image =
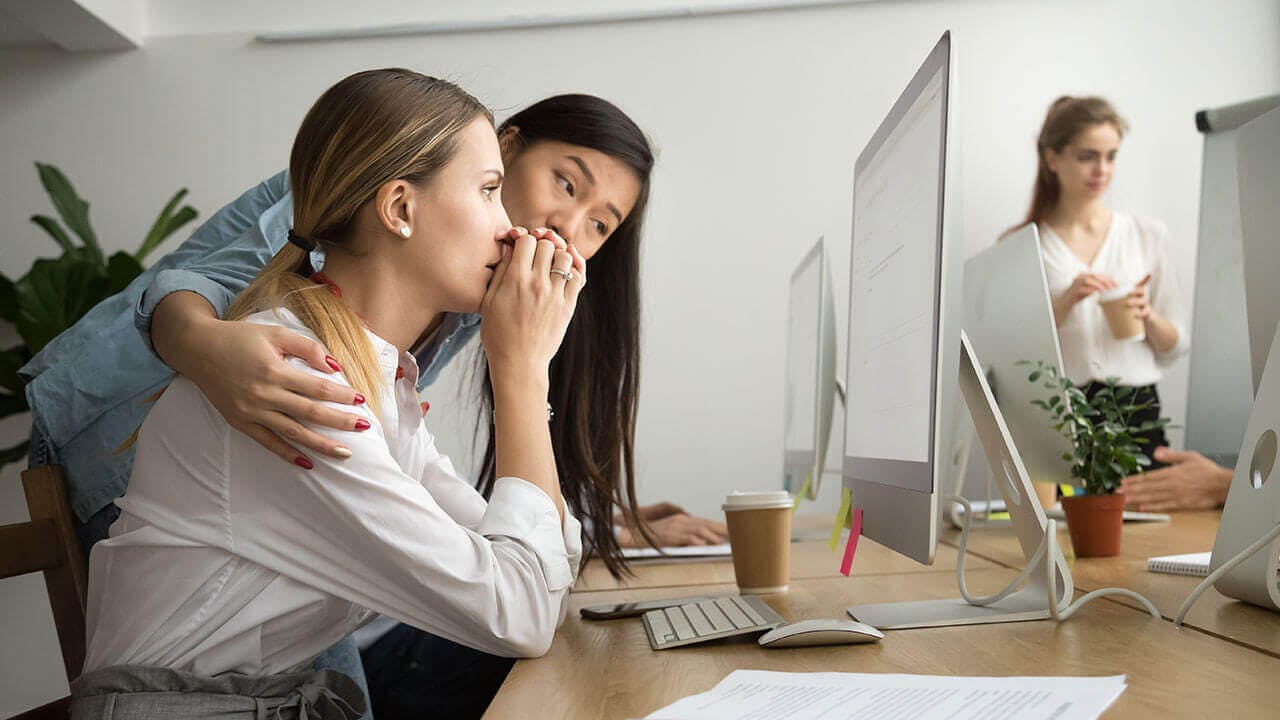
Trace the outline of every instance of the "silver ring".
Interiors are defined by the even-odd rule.
[[[559,275],[563,277],[566,281],[571,281],[574,277],[574,273],[571,271],[569,271],[553,268],[549,272],[554,275]]]

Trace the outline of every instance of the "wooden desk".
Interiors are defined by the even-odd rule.
[[[1128,675],[1128,688],[1107,714],[1107,718],[1228,717],[1234,720],[1274,716],[1280,702],[1280,659],[1148,616],[1116,603],[1093,602],[1064,624],[1047,621],[890,632],[881,644],[770,650],[742,638],[658,652],[651,651],[639,619],[593,622],[580,619],[578,607],[603,602],[663,597],[670,589],[654,588],[580,594],[572,597],[570,614],[546,657],[518,662],[484,717],[489,718],[639,718],[684,696],[708,690],[734,669],[903,673],[990,676],[1037,675]],[[764,598],[786,619],[841,617],[849,603],[954,597],[955,579],[950,573],[919,573],[804,579],[794,582],[789,593]],[[974,592],[992,592],[1015,576],[1007,569],[975,569],[969,576]],[[698,588],[707,592],[733,592],[731,584]]]
[[[1170,523],[1125,523],[1121,555],[1109,558],[1073,558],[1065,524],[1059,522],[1059,542],[1068,559],[1076,589],[1086,592],[1104,587],[1120,587],[1130,589],[1147,597],[1164,617],[1172,621],[1183,602],[1202,578],[1147,572],[1146,564],[1148,557],[1208,551],[1212,549],[1220,517],[1220,511],[1174,513]],[[1280,657],[1280,614],[1229,598],[1210,588],[1200,598],[1188,616],[1185,624],[1205,632]],[[982,557],[1012,568],[1022,568],[1023,557],[1016,538],[1009,526],[976,528],[970,531],[968,543],[969,555]],[[950,529],[942,535],[942,542],[954,545],[959,539],[959,530]],[[1114,600],[1137,608],[1141,605],[1132,599],[1113,596]]]
[[[713,560],[647,562],[633,563],[634,577],[615,580],[599,560],[590,561],[574,587],[574,592],[606,591],[627,588],[667,588],[724,584],[734,584],[735,578],[731,557]],[[853,575],[879,575],[883,574],[941,572],[953,577],[957,555],[953,547],[939,545],[933,566],[924,566],[866,538],[861,538],[853,567]],[[793,582],[800,579],[840,577],[838,569],[843,543],[835,551],[831,551],[827,541],[807,541],[792,543],[791,576]],[[966,561],[966,570],[998,567],[997,563],[972,555]]]

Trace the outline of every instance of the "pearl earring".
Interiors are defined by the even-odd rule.
[[[409,238],[411,234],[411,229],[406,225],[400,227],[399,232],[403,238]]]

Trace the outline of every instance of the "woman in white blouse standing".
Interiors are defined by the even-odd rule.
[[[1128,125],[1105,99],[1094,97],[1061,97],[1051,105],[1037,140],[1039,163],[1031,205],[1026,221],[1036,223],[1040,232],[1045,269],[1067,377],[1091,396],[1106,378],[1118,378],[1121,385],[1137,388],[1136,398],[1151,405],[1134,419],[1138,423],[1161,416],[1157,387],[1166,366],[1189,350],[1186,317],[1175,269],[1168,253],[1168,230],[1162,222],[1107,208],[1102,199],[1112,180],[1118,149]],[[1102,310],[1099,295],[1119,289],[1129,289],[1125,304],[1141,323],[1144,332],[1126,340],[1116,339]],[[1168,445],[1162,428],[1144,433],[1143,450],[1158,468],[1164,464],[1154,459],[1154,449]]]
[[[164,392],[138,433],[136,460],[120,518],[91,555],[86,672],[73,686],[73,717],[257,717],[266,710],[286,717],[355,718],[364,711],[360,689],[333,671],[309,672],[311,659],[379,613],[473,648],[508,656],[536,656],[547,650],[581,558],[581,527],[562,501],[547,421],[548,366],[563,337],[586,277],[583,256],[553,233],[512,228],[499,197],[504,168],[491,116],[478,101],[452,84],[403,69],[357,72],[326,91],[303,119],[290,159],[295,219],[288,243],[235,301],[231,317],[292,329],[323,344],[340,379],[364,398],[346,431],[311,425],[353,451],[347,460],[323,457],[289,471],[259,444],[231,428],[191,381],[178,377]],[[481,334],[494,390],[497,481],[488,503],[454,471],[426,431],[414,388],[418,369],[410,350],[450,312],[478,312],[484,317]],[[312,270],[315,250],[324,251],[323,276]]]

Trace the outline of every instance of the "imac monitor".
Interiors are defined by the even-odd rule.
[[[1271,332],[1280,319],[1274,283],[1269,279],[1280,265],[1275,239],[1277,176],[1280,95],[1197,112],[1197,126],[1204,134],[1204,141],[1194,303],[1184,444],[1225,466],[1233,467],[1246,429]]]
[[[1239,192],[1241,237],[1243,241],[1245,299],[1248,322],[1253,388],[1256,396],[1271,348],[1275,329],[1280,322],[1280,283],[1276,282],[1275,272],[1280,265],[1280,203],[1275,202],[1280,195],[1280,107],[1276,107],[1239,128],[1237,178]]]
[[[1019,363],[1041,361],[1062,371],[1063,364],[1042,257],[1037,227],[1033,222],[1007,236],[964,264],[964,327],[977,356],[1032,481],[1053,484],[1070,483],[1069,465],[1061,456],[1073,451],[1069,440],[1052,427],[1050,415],[1031,402],[1046,399],[1050,393],[1041,382],[1032,383],[1027,380],[1034,368]]]
[[[786,375],[785,379],[784,488],[800,498],[816,499],[825,464],[832,422],[835,384],[835,338],[833,293],[823,241],[820,237],[791,275],[788,311]]]
[[[962,598],[852,606],[848,614],[881,630],[1041,619],[1073,593],[1070,573],[1060,552],[1049,554],[1036,551],[1049,529],[1013,440],[980,369],[978,357],[960,327],[961,299],[955,163],[950,160],[952,63],[950,35],[945,33],[857,160],[855,168],[848,363],[846,369],[847,415],[842,477],[862,515],[862,534],[921,563],[931,563],[936,545],[939,491],[952,486],[952,443],[962,388],[964,402],[1006,503],[1025,559],[1033,565],[1027,586],[997,601],[974,605]]]
[[[951,486],[942,476],[950,469],[950,441],[958,394],[957,382],[960,327],[958,204],[952,196],[955,169],[948,150],[952,66],[950,33],[945,33],[930,53],[857,159],[854,179],[848,346],[846,373],[847,410],[842,465],[843,482],[851,491],[854,507],[863,510],[862,534],[924,564],[932,563],[937,537],[938,488]]]

